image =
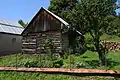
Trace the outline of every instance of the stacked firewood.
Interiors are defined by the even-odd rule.
[[[120,51],[120,42],[116,42],[104,41],[103,43],[108,50],[111,51]]]

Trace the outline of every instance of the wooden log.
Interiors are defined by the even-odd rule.
[[[39,72],[52,73],[67,73],[74,74],[72,73],[77,74],[89,74],[92,75],[90,74],[102,75],[100,74],[105,75],[111,75],[109,76],[114,75],[115,76],[116,75],[120,75],[120,70],[104,70],[90,69],[71,69],[57,68],[21,68],[7,67],[0,67],[0,71],[16,71],[29,72]]]
[[[36,45],[31,45],[25,46],[27,45],[22,45],[22,49],[30,49],[28,48],[33,49],[37,48],[36,47]]]
[[[37,50],[33,49],[22,49],[22,51],[30,51],[35,52]]]
[[[22,43],[22,45],[36,45],[36,43]]]

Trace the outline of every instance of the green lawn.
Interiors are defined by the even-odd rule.
[[[114,35],[110,36],[112,35],[103,34],[105,35],[102,35],[100,39],[103,41],[105,40],[106,41],[111,41],[116,42],[120,42],[120,37]]]
[[[110,52],[107,54],[108,62],[109,60],[108,64],[110,64],[106,67],[102,66],[102,67],[99,66],[98,55],[97,53],[94,53],[90,51],[87,51],[86,53],[80,56],[81,55],[71,55],[67,57],[69,58],[65,58],[63,59],[59,58],[57,59],[59,64],[62,63],[59,61],[63,61],[63,65],[59,67],[66,68],[82,68],[95,69],[116,70],[120,70],[120,61],[119,56],[120,58],[120,52]],[[49,74],[34,72],[24,72],[8,71],[0,71],[0,80],[117,80],[113,77],[103,76],[95,76],[79,75],[72,75],[56,74]],[[39,55],[30,55],[24,54],[26,55],[18,54],[19,55],[14,54],[16,55],[12,55],[1,57],[0,58],[0,66],[7,66],[12,67],[17,65],[18,68],[19,67],[27,67],[24,65],[28,64],[28,62],[34,67],[36,67],[32,65],[36,65],[40,67],[39,64],[38,64],[35,62],[40,60],[40,57]],[[41,56],[46,62],[42,63],[45,65],[48,65],[49,67],[49,64],[53,61],[49,60],[49,56],[45,57],[43,57]],[[17,55],[17,60],[16,58]],[[56,62],[56,59],[55,60]],[[16,63],[17,61],[17,64]]]
[[[41,73],[35,72],[37,73],[31,72],[12,72],[8,71],[10,72],[1,71],[0,74],[0,80],[116,80],[116,78],[108,76],[103,76],[105,77],[101,76],[90,76],[76,75],[69,75],[65,74],[67,75],[61,74],[49,74]]]
[[[120,70],[120,61],[119,56],[120,58],[120,52],[109,52],[107,55],[108,62],[108,66],[106,67],[102,67],[104,66],[100,67],[99,65],[99,61],[98,54],[90,51],[87,51],[85,54],[81,55],[74,55],[66,56],[69,58],[63,58],[65,59],[58,58],[51,60],[50,61],[49,56],[45,56],[43,57],[44,56],[34,55],[29,55],[25,54],[25,55],[20,54],[16,55],[15,53],[15,55],[11,55],[3,57],[0,57],[0,66],[12,67],[16,67],[17,64],[17,67],[42,67],[40,66],[47,67],[55,67],[50,65],[54,65],[52,64],[55,63],[55,65],[59,65],[59,66],[59,67],[66,68],[82,68],[97,69],[103,69],[110,70],[108,69],[116,70]],[[42,57],[42,61],[41,61],[40,57]],[[60,65],[58,64],[62,64]]]

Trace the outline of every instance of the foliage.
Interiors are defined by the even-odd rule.
[[[115,16],[115,9],[117,8],[115,4],[116,0],[81,0],[77,1],[77,0],[72,1],[68,0],[61,0],[63,1],[57,0],[51,0],[50,7],[49,5],[49,10],[58,15],[67,21],[71,25],[68,27],[70,27],[68,31],[69,31],[69,44],[71,45],[71,49],[73,49],[73,53],[79,53],[83,54],[87,49],[98,52],[101,65],[106,65],[107,61],[106,60],[106,55],[107,51],[103,45],[101,43],[100,37],[106,33],[107,34],[112,35],[110,34],[115,35],[117,34],[119,37],[120,33],[119,17]],[[90,37],[89,41],[86,41],[86,36],[83,36],[76,34],[76,30],[80,32],[81,32],[82,35],[90,34],[91,37]],[[72,5],[69,5],[70,4]]]
[[[58,68],[62,67],[63,65],[63,60],[62,59],[58,59],[58,60],[53,61],[53,67]]]
[[[73,74],[74,75],[70,74],[72,75],[65,74],[67,75],[61,74],[49,74],[37,72],[23,72],[9,71],[0,71],[0,80],[75,80],[73,79],[78,80],[116,80],[116,78],[108,76],[95,76],[81,75],[75,75]]]
[[[47,60],[41,60],[39,63],[39,67],[44,68],[53,68],[53,61]]]
[[[70,19],[74,17],[71,15],[71,12],[76,6],[79,2],[79,0],[51,0],[50,3],[50,5],[48,9],[54,13],[62,18],[66,21],[73,26],[74,24],[72,19]],[[83,54],[86,50],[85,45],[83,41],[84,41],[83,37],[79,37],[81,38],[81,44],[80,42],[77,38],[78,33],[75,32],[77,31],[74,31],[71,27],[69,30],[69,33],[68,33],[70,49],[72,49],[73,53],[72,51],[73,54],[78,53]],[[79,46],[78,44],[79,41]],[[64,28],[66,28],[65,26]]]
[[[119,16],[111,17],[114,18],[110,23],[109,21],[109,25],[107,31],[106,29],[107,34],[112,35],[116,35],[120,37],[120,14]],[[112,27],[111,28],[111,26],[112,26]]]
[[[63,59],[64,58],[55,58],[51,60],[48,58],[50,58],[49,55],[41,55],[41,57],[38,56],[40,55],[35,54],[37,55],[33,55],[31,54],[32,55],[26,54],[25,55],[19,54],[17,56],[17,63],[16,60],[16,54],[14,55],[10,55],[5,57],[1,57],[0,60],[0,66],[11,67],[33,67],[48,68],[55,68],[55,67],[59,68],[57,67],[62,68],[81,68],[96,69],[105,69],[120,70],[120,61],[119,56],[120,56],[119,52],[109,52],[107,55],[108,64],[106,68],[106,66],[104,67],[99,66],[99,60],[97,56],[99,55],[95,52],[87,51],[88,52],[84,52],[86,53],[80,56],[77,56],[73,54],[74,55],[69,55],[68,57]]]
[[[40,44],[41,49],[42,49],[47,53],[49,54],[51,59],[52,59],[52,56],[54,52],[54,48],[56,48],[54,46],[53,39],[49,38],[50,39],[46,39],[44,40],[42,45]]]
[[[109,26],[110,21],[111,21],[114,19],[109,17],[110,16],[115,16],[111,14],[115,13],[114,12],[114,6],[113,6],[115,2],[115,0],[81,0],[79,4],[75,7],[77,8],[73,10],[72,13],[73,18],[71,18],[74,24],[73,27],[79,31],[83,34],[88,33],[91,35],[91,41],[92,39],[91,44],[95,45],[93,47],[94,51],[98,52],[100,61],[101,63],[101,65],[106,65],[106,51],[105,47],[101,44],[100,40],[100,36],[102,36],[108,29],[108,27],[112,27],[113,26]]]
[[[38,61],[29,61],[25,63],[24,66],[27,67],[38,67]]]
[[[116,0],[82,0],[78,1],[74,0],[74,1],[65,0],[61,1],[57,0],[51,0],[51,3],[49,7],[49,10],[65,19],[66,20],[70,23],[69,33],[70,38],[69,36],[70,45],[72,44],[71,48],[73,49],[73,53],[75,53],[79,51],[80,48],[81,52],[79,53],[84,53],[86,50],[86,48],[90,49],[90,50],[98,52],[101,65],[106,65],[106,57],[105,59],[106,51],[107,51],[103,45],[101,44],[100,39],[100,35],[101,37],[104,33],[118,33],[119,29],[118,25],[117,28],[118,29],[113,28],[112,30],[114,31],[114,32],[111,31],[112,26],[110,24],[115,18],[114,13],[115,7],[116,9],[115,4],[114,6]],[[76,34],[75,32],[76,30],[80,32],[84,35],[87,33],[89,33],[91,36],[91,42],[88,44],[91,45],[92,43],[92,48],[91,46],[87,46],[85,39],[85,36],[81,36]],[[63,16],[64,13],[67,16]],[[75,49],[78,49],[76,52]],[[118,31],[116,32],[115,32],[116,30]],[[83,43],[80,43],[81,41]],[[72,5],[67,5],[70,4]],[[80,46],[82,45],[83,45],[84,46]]]
[[[75,68],[84,68],[82,67],[89,68],[87,67],[91,68],[89,67],[90,65],[88,63],[84,62],[77,62],[73,65],[75,65]]]
[[[70,18],[68,17],[67,16],[67,15],[69,12],[71,10],[75,7],[78,2],[78,0],[51,0],[50,3],[50,5],[48,9],[57,15],[66,20],[69,20],[66,18]]]
[[[22,21],[24,20],[19,19],[21,20],[18,20],[18,22],[22,27],[26,28],[28,24],[27,22],[26,24]]]

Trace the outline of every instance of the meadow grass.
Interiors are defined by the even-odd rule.
[[[91,76],[80,74],[79,75],[73,74],[75,75],[71,74],[49,74],[37,72],[25,72],[9,71],[0,71],[0,80],[120,80],[120,78],[118,78],[110,76]],[[88,51],[84,54],[82,55],[72,55],[68,56],[68,58],[64,59],[62,59],[64,64],[62,67],[65,68],[69,68],[69,65],[67,64],[70,64],[69,61],[69,57],[71,56],[73,60],[73,64],[72,62],[73,66],[74,64],[73,69],[76,64],[80,68],[97,69],[114,70],[120,70],[120,61],[119,56],[120,58],[120,52],[110,52],[107,54],[107,58],[109,62],[109,65],[107,67],[103,66],[99,66],[99,61],[98,54],[94,52]],[[15,55],[12,55],[0,57],[0,66],[12,66],[10,67],[14,66],[15,68],[16,64],[16,59],[17,61],[17,65],[19,66],[20,64],[24,64],[29,61],[33,61],[34,59],[34,61],[39,60],[39,56],[37,55],[17,54],[13,54]],[[23,67],[25,66],[21,66],[19,67]],[[16,58],[17,56],[17,60]]]
[[[11,71],[7,72],[8,71],[1,71],[0,74],[0,80],[116,80],[116,78],[115,77],[107,76],[86,76],[82,74],[81,75],[77,75],[73,74],[75,75],[61,74],[50,74],[35,72],[19,72],[13,71],[15,72]]]

